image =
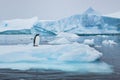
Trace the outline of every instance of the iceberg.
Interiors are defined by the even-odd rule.
[[[91,7],[85,11],[82,15],[81,20],[82,25],[86,27],[98,27],[100,30],[104,25],[105,24],[103,19],[100,14],[101,13],[99,13],[92,8]]]
[[[116,12],[114,13],[113,13],[105,15],[106,16],[114,18],[120,18],[120,12]]]
[[[9,33],[18,34],[40,34],[42,36],[55,36],[62,32],[72,33],[79,34],[96,34],[113,33],[119,33],[120,29],[120,18],[118,17],[119,18],[103,15],[101,14],[92,8],[88,8],[86,11],[81,14],[71,15],[73,16],[63,18],[58,20],[38,20],[37,16],[30,19],[24,19],[8,20],[4,21],[0,23],[0,34],[11,34]],[[18,31],[19,30],[21,31]]]
[[[85,39],[83,43],[87,45],[94,45],[94,39]]]
[[[34,33],[40,33],[42,35],[47,34],[56,35],[62,32],[72,33],[79,34],[97,34],[112,33],[119,33],[119,27],[118,23],[120,22],[120,19],[106,18],[108,17],[103,16],[99,13],[93,9],[92,8],[88,8],[90,9],[87,9],[84,13],[75,15],[68,17],[58,20],[52,21],[38,21],[33,27],[33,29],[32,27]]]
[[[19,19],[7,20],[0,23],[0,33],[3,34],[1,33],[5,34],[3,33],[9,34],[13,34],[11,33],[16,34],[18,34],[23,33],[25,33],[23,34],[28,33],[26,34],[31,33],[31,29],[30,31],[31,27],[33,27],[34,23],[38,21],[38,18],[36,17],[32,17],[34,18],[26,19]]]
[[[115,41],[111,40],[105,40],[101,43],[104,45],[111,45],[109,46],[117,45],[117,43]]]
[[[42,35],[47,34],[48,31],[48,35],[50,33],[51,34],[52,32],[53,35],[58,34],[62,32],[66,32],[77,33],[79,25],[80,26],[81,26],[80,21],[80,17],[79,19],[80,15],[74,15],[76,16],[67,17],[69,18],[64,18],[59,20],[53,21],[46,21],[42,22],[44,21],[39,21],[34,25],[32,29],[34,31],[32,32],[39,33]],[[43,29],[45,30],[41,30],[41,28]]]
[[[53,41],[47,42],[50,44],[69,44],[75,42],[77,42],[78,41],[80,37],[78,35],[71,33],[62,32],[60,33],[56,36],[55,35],[55,39]]]
[[[64,61],[70,61],[87,62],[91,62],[95,61],[101,57],[102,55],[103,54],[97,51],[93,48],[89,47],[88,45],[80,44],[75,42],[75,43],[70,44],[52,45],[41,45],[38,47],[34,47],[31,45],[23,45],[7,46],[0,46],[0,51],[3,53],[0,53],[0,62],[8,62],[25,61],[42,61],[47,60]]]
[[[119,17],[120,13],[120,12],[118,12],[114,13],[105,15],[103,15],[104,22],[108,24],[113,27],[117,27],[117,30],[120,31],[120,15]]]
[[[113,71],[109,65],[103,62],[96,62],[96,60],[100,58],[102,55],[103,54],[99,52],[93,48],[89,47],[88,45],[80,44],[75,42],[75,43],[70,44],[52,45],[41,45],[38,47],[34,47],[30,44],[31,45],[18,45],[10,46],[12,45],[6,46],[0,46],[0,51],[3,53],[0,53],[0,68],[5,68],[18,69],[22,70],[33,69],[50,69],[55,70],[70,71],[82,73],[90,73],[88,72],[95,73],[112,73]]]
[[[55,22],[47,21],[49,22],[45,21],[40,21],[42,22],[39,21],[35,23],[31,29],[31,33],[33,34],[37,34],[36,33],[41,35],[42,36],[52,36],[57,35],[55,33],[51,31],[52,29],[52,27],[48,25],[53,25],[54,23]]]
[[[60,38],[56,39],[47,43],[51,44],[70,44],[71,42],[65,38]]]
[[[60,33],[55,37],[60,38],[65,38],[70,41],[72,42],[77,41],[80,37],[78,35],[71,33],[62,32]]]

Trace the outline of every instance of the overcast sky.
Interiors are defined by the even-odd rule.
[[[41,19],[48,19],[50,20],[57,19],[68,16],[75,14],[77,14],[81,13],[87,9],[87,8],[92,7],[96,10],[102,13],[103,14],[107,14],[111,13],[118,12],[120,11],[120,0],[0,0],[0,21],[3,20],[19,18],[30,18],[36,16],[38,16],[40,20]]]

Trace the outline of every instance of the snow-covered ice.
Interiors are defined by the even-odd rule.
[[[56,39],[47,43],[51,44],[70,44],[71,42],[65,38],[58,38]]]
[[[38,18],[36,17],[32,17],[34,18],[26,19],[18,19],[8,20],[1,22],[0,27],[0,32],[10,30],[18,30],[31,29],[32,26],[33,28],[34,23],[38,21]]]
[[[62,32],[58,34],[57,37],[60,38],[65,38],[70,41],[76,41],[81,37],[77,35],[72,33]]]
[[[78,14],[68,17],[57,20],[38,20],[37,16],[30,19],[23,19],[7,20],[0,23],[0,32],[4,32],[1,34],[6,33],[3,31],[11,31],[12,34],[12,30],[22,30],[17,33],[19,33],[23,30],[24,34],[25,33],[24,29],[28,29],[30,30],[26,31],[26,34],[30,34],[30,33],[34,34],[39,33],[43,36],[50,35],[54,35],[58,34],[62,32],[66,32],[80,34],[93,34],[114,33],[119,33],[120,29],[119,28],[120,19],[118,18],[113,18],[102,15],[95,10],[91,8],[88,9],[84,12],[82,14]]]
[[[72,33],[63,32],[59,33],[58,35],[56,35],[55,39],[49,42],[49,44],[69,44],[75,42],[77,42],[80,37],[77,35]]]
[[[106,16],[116,18],[120,18],[120,12],[116,12],[114,13],[113,13],[105,15]]]
[[[68,71],[72,71],[84,73],[88,72],[97,73],[111,73],[112,71],[111,66],[103,62],[99,62],[98,60],[102,57],[102,53],[91,47],[87,45],[78,43],[77,40],[81,38],[75,34],[69,33],[63,33],[63,32],[56,35],[54,40],[50,41],[51,44],[39,45],[39,47],[33,47],[33,45],[32,44],[26,45],[1,45],[0,48],[0,68],[4,68],[19,69],[24,69],[24,70],[32,68],[43,69],[50,69]],[[53,44],[55,45],[50,45]],[[92,41],[91,39],[90,41]]]
[[[87,45],[94,45],[94,39],[85,39],[83,43]]]
[[[62,32],[66,32],[80,34],[96,34],[111,33],[119,33],[119,31],[118,27],[115,27],[118,23],[119,25],[120,19],[118,19],[106,17],[103,16],[93,9],[91,8],[87,9],[84,13],[83,11],[83,14],[74,15],[69,17],[63,18],[62,19],[53,21],[54,20],[50,21],[39,21],[34,25],[32,29],[33,33],[39,33],[43,35],[46,34],[58,34]],[[113,24],[111,26],[111,23],[115,23]]]
[[[52,59],[50,60],[66,61],[71,61],[86,62],[90,62],[94,61],[98,59],[102,56],[102,53],[99,52],[95,50],[95,49],[83,44],[80,44],[75,42],[75,43],[70,44],[58,45],[41,45],[38,47],[34,47],[31,45],[25,45],[17,46],[19,45],[13,46],[0,46],[0,52],[1,50],[0,57],[0,62],[9,62],[24,61],[32,61],[30,60],[35,61],[33,60],[37,61],[46,60]]]
[[[24,70],[32,68],[43,69],[63,70],[64,71],[72,71],[84,73],[88,72],[97,73],[111,73],[112,71],[111,66],[103,62],[94,62],[102,56],[102,53],[101,53],[97,51],[93,48],[92,48],[87,45],[81,44],[75,42],[70,44],[52,45],[41,45],[38,47],[33,47],[31,44],[27,45],[16,45],[10,46],[12,45],[6,46],[0,46],[0,68],[6,68],[17,69]]]
[[[117,45],[117,43],[112,40],[106,40],[102,41],[103,46],[104,45],[108,45],[112,46],[113,45]]]

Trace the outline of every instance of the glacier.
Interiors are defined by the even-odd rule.
[[[101,14],[97,11],[92,8],[88,8],[86,11],[81,14],[71,15],[73,16],[63,18],[58,20],[40,20],[36,17],[34,17],[30,19],[23,19],[7,20],[0,23],[0,34],[34,34],[38,33],[42,36],[54,36],[62,32],[66,32],[78,34],[96,34],[113,33],[119,33],[120,29],[120,18],[118,17],[119,18],[103,15]]]
[[[32,26],[33,28],[34,23],[38,21],[38,17],[33,17],[29,19],[20,19],[6,20],[1,22],[0,25],[0,34],[30,34],[31,32],[30,28],[31,29]]]
[[[88,9],[84,12],[81,14],[79,14],[68,17],[58,20],[52,21],[45,21],[43,22],[39,21],[32,27],[34,28],[32,28],[35,33],[40,33],[42,36],[43,32],[44,31],[45,33],[45,31],[51,34],[52,33],[56,34],[56,35],[62,32],[66,32],[78,34],[97,34],[112,33],[119,33],[119,27],[118,23],[120,22],[120,19],[112,18],[104,16],[103,16],[98,12],[91,8]],[[44,29],[44,30],[40,30],[42,29],[40,28]]]
[[[120,12],[116,12],[114,13],[113,13],[105,15],[106,16],[114,18],[120,18]]]

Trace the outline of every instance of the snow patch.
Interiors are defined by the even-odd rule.
[[[65,38],[59,38],[54,40],[49,42],[49,44],[68,44],[72,43]]]
[[[113,45],[117,45],[117,43],[112,40],[105,40],[101,43],[104,45],[108,45],[112,46]]]
[[[32,17],[34,18],[26,19],[19,19],[9,20],[3,21],[0,25],[0,32],[10,30],[18,30],[27,29],[31,29],[32,26],[33,28],[34,22],[35,24],[38,20],[38,18],[36,17]]]
[[[62,32],[58,34],[53,41],[50,41],[49,44],[69,44],[74,42],[78,42],[77,41],[80,37],[75,34],[71,33]]]
[[[113,13],[105,15],[106,16],[116,18],[120,18],[120,12],[115,12],[117,13]]]
[[[70,41],[77,41],[80,37],[77,35],[73,33],[62,32],[58,34],[57,37],[58,38],[64,38]]]
[[[10,46],[0,46],[0,51],[3,53],[0,53],[0,62],[9,62],[24,61],[40,61],[46,59],[44,60],[48,60],[51,59],[49,60],[62,61],[71,61],[86,62],[90,62],[94,61],[98,59],[102,56],[102,53],[99,52],[95,50],[95,49],[83,44],[75,43],[71,43],[73,44],[56,45],[41,45],[38,47],[33,47],[32,45]]]
[[[94,39],[85,39],[83,43],[87,45],[94,45]]]

